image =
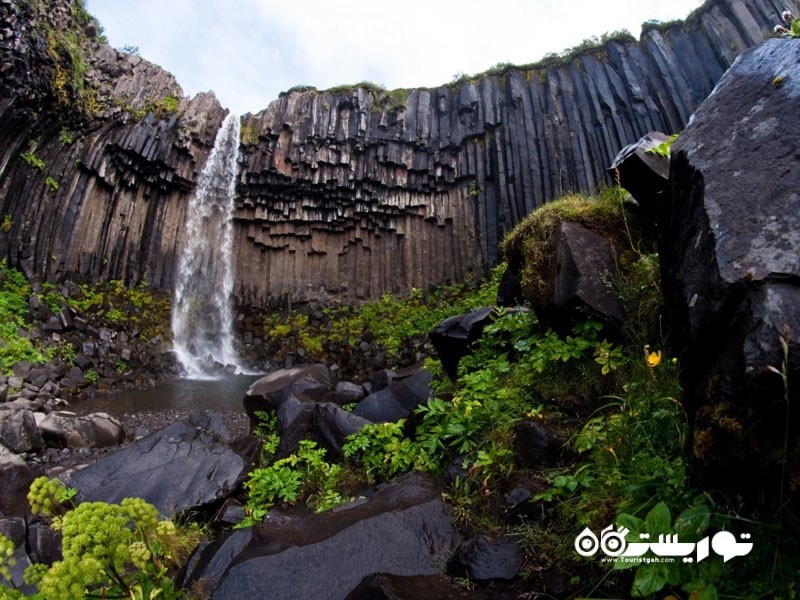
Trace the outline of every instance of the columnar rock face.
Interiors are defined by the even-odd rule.
[[[190,101],[170,74],[135,55],[121,53],[97,41],[94,26],[77,3],[61,0],[37,11],[35,2],[0,2],[0,214],[5,220],[0,230],[0,254],[29,273],[50,278],[147,280],[160,286],[170,287],[176,247],[181,241],[186,203],[225,113],[213,94],[201,94]]]
[[[304,300],[335,295],[345,298],[369,297],[465,276],[495,261],[501,237],[528,212],[565,191],[591,191],[610,181],[604,171],[620,148],[651,130],[678,132],[739,52],[763,40],[784,7],[776,0],[710,0],[683,25],[648,28],[639,42],[621,39],[570,58],[531,68],[513,68],[436,88],[386,92],[365,86],[336,91],[297,90],[283,95],[261,113],[244,116],[236,217],[237,295],[242,304],[262,304],[283,294]],[[45,16],[27,7],[35,2],[0,3],[0,216],[10,215],[0,231],[0,254],[43,277],[115,278],[170,287],[186,204],[225,112],[210,94],[187,100],[171,76],[135,56],[120,53],[92,39],[92,27],[67,0],[58,0]],[[80,30],[87,89],[71,82],[70,51],[53,31]],[[87,118],[79,119],[64,109],[65,100],[81,100]]]
[[[737,491],[737,496],[776,498],[798,487],[788,482],[800,472],[797,441],[800,434],[796,413],[788,410],[799,401],[798,384],[800,349],[800,187],[800,127],[795,116],[800,89],[800,40],[773,39],[742,55],[695,114],[690,125],[672,147],[671,172],[672,202],[663,204],[661,257],[672,342],[680,356],[686,408],[693,425],[692,450],[702,476]]]

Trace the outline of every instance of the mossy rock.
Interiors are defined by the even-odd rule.
[[[502,250],[509,265],[521,265],[519,274],[524,297],[534,307],[546,305],[551,295],[552,282],[556,267],[552,236],[562,222],[577,223],[607,239],[613,247],[619,250],[619,260],[623,263],[632,261],[632,257],[627,255],[626,249],[632,250],[638,239],[638,226],[626,212],[619,191],[611,189],[595,198],[577,194],[569,195],[548,203],[531,213],[504,238]]]
[[[659,262],[651,242],[642,238],[639,220],[626,207],[629,196],[620,188],[610,188],[595,197],[571,194],[546,204],[529,215],[504,238],[502,249],[510,271],[519,279],[524,300],[542,317],[555,307],[550,304],[554,297],[558,269],[570,267],[557,265],[556,236],[562,222],[575,223],[604,239],[610,245],[614,266],[606,283],[620,299],[626,317],[624,326],[647,339],[650,334],[658,331],[661,306]],[[607,276],[599,275],[605,283]]]

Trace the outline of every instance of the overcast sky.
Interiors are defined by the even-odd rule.
[[[450,82],[456,74],[479,73],[501,62],[520,64],[535,62],[550,52],[559,52],[595,35],[626,28],[638,38],[643,21],[681,19],[702,4],[702,0],[406,0],[391,2],[381,0],[87,0],[88,10],[99,19],[112,47],[138,46],[140,55],[173,73],[187,95],[212,89],[223,104],[237,114],[262,110],[283,91],[300,84],[321,89],[368,80],[391,89],[402,87],[431,87]]]

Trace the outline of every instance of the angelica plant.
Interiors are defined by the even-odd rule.
[[[70,510],[63,504],[75,494],[58,481],[42,477],[34,481],[27,496],[33,510],[52,520],[52,527],[63,532],[62,559],[49,566],[35,564],[26,569],[24,582],[38,587],[39,593],[32,597],[50,600],[71,600],[88,597],[118,597],[175,599],[179,595],[169,576],[180,563],[181,534],[171,520],[161,520],[157,508],[140,498],[128,498],[117,504],[98,502],[85,502]],[[0,575],[11,581],[8,567],[13,566],[13,543],[0,535]],[[0,600],[24,597],[18,590],[0,587]]]

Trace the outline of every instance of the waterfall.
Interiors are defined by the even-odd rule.
[[[240,139],[240,122],[237,116],[229,114],[222,123],[207,162],[199,177],[196,190],[189,203],[187,210],[185,244],[180,255],[175,281],[174,300],[171,319],[174,349],[187,377],[192,378],[209,378],[231,365],[242,371],[234,345],[232,300],[233,284],[233,219]]]

